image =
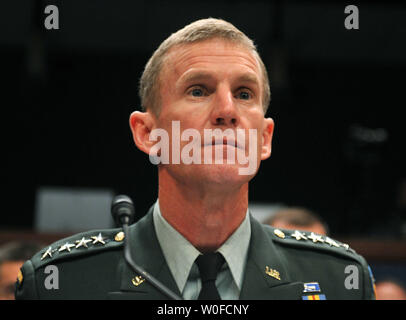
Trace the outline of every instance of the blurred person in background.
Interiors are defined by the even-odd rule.
[[[287,207],[279,210],[267,220],[264,223],[276,228],[307,231],[322,235],[328,235],[328,227],[317,214],[305,208],[299,207]]]
[[[376,296],[377,300],[406,300],[406,288],[399,282],[393,279],[387,279],[376,282]]]
[[[43,244],[41,244],[30,242],[9,242],[0,247],[0,300],[14,300],[14,296],[15,284],[17,277],[21,267],[25,261],[29,259],[43,247]]]

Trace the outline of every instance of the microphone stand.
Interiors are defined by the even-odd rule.
[[[134,262],[131,256],[129,238],[129,225],[128,227],[129,220],[129,216],[125,216],[121,219],[123,230],[125,235],[124,240],[124,256],[125,260],[130,267],[137,273],[142,274],[143,277],[152,285],[162,293],[172,300],[184,300],[173,292],[152,276],[149,274]]]

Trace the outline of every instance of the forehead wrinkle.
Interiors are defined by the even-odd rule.
[[[198,68],[202,64],[207,64],[207,63],[216,65],[217,64],[235,64],[242,65],[250,69],[255,73],[259,73],[259,69],[256,63],[256,60],[251,61],[247,57],[232,55],[209,55],[207,54],[203,55],[194,53],[193,56],[182,59],[180,56],[175,58],[178,61],[174,61],[173,66],[175,72],[179,76],[186,72],[192,68]],[[217,58],[216,60],[210,59],[213,57],[220,58],[220,62]]]
[[[172,70],[176,73],[178,77],[183,73],[181,69],[188,68],[193,64],[197,62],[212,62],[212,57],[216,57],[229,62],[233,60],[238,63],[246,66],[251,69],[256,73],[262,73],[259,63],[254,53],[244,46],[219,39],[214,39],[195,43],[175,45],[168,51],[165,66],[171,65]],[[205,51],[205,48],[210,49]],[[232,52],[230,55],[230,48]],[[180,66],[179,64],[184,64]]]

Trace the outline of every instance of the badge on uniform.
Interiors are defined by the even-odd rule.
[[[321,292],[321,290],[320,286],[318,282],[311,282],[309,283],[304,283],[304,288],[303,293],[312,293]],[[311,294],[309,295],[304,295],[302,296],[302,300],[326,300],[326,296],[323,294]]]
[[[317,295],[310,295],[302,296],[302,300],[326,300],[326,296],[323,294],[319,294]]]
[[[303,293],[314,292],[321,292],[320,287],[318,282],[312,282],[308,283],[304,283],[304,289]]]

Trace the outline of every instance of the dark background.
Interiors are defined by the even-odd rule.
[[[255,41],[270,74],[272,98],[268,113],[276,122],[272,157],[262,164],[260,171],[249,186],[251,201],[304,206],[315,211],[325,219],[332,234],[400,237],[405,236],[405,207],[400,188],[406,179],[402,109],[405,105],[406,37],[406,5],[395,1],[359,1],[355,2],[323,1],[133,1],[81,0],[47,1],[22,0],[0,2],[0,88],[2,155],[6,162],[1,166],[2,196],[0,226],[4,228],[32,228],[34,219],[36,189],[41,186],[57,186],[107,188],[130,195],[136,203],[138,216],[142,216],[157,197],[157,172],[146,156],[134,147],[128,123],[130,113],[140,107],[137,89],[138,80],[148,59],[160,43],[173,32],[198,18],[217,17],[231,22]],[[345,30],[345,5],[358,5],[360,15],[360,30]],[[44,9],[49,3],[59,7],[59,30],[46,30]]]

